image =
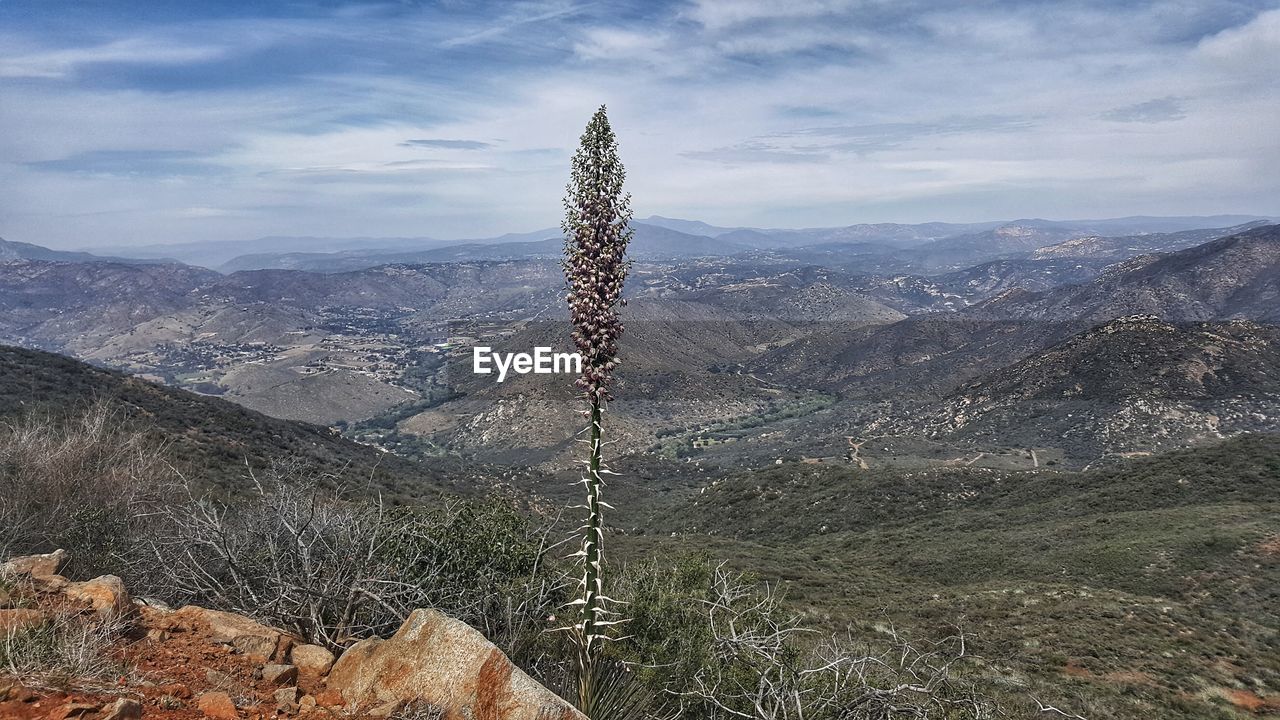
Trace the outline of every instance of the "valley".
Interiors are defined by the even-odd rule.
[[[1045,697],[1088,718],[1237,718],[1274,711],[1280,682],[1274,613],[1280,448],[1280,226],[1261,224],[1103,236],[1086,227],[951,227],[767,232],[670,223],[724,242],[638,253],[627,284],[620,366],[606,416],[610,431],[609,531],[622,568],[664,557],[675,567],[714,559],[776,588],[807,627],[879,641],[965,632],[983,691],[1018,708]],[[230,497],[251,490],[247,478],[283,462],[331,471],[333,486],[410,506],[458,496],[504,498],[552,525],[579,497],[577,464],[583,421],[570,377],[556,375],[475,375],[471,348],[571,350],[559,264],[548,241],[527,239],[397,252],[392,263],[364,266],[383,255],[350,249],[250,262],[229,273],[165,262],[17,257],[0,262],[0,342],[21,347],[0,348],[0,417],[98,399],[164,438],[183,458],[180,469]]]
[[[1072,225],[1039,223],[1001,225],[988,230],[933,225],[914,231],[867,228],[854,232],[708,230],[704,240],[740,239],[705,256],[706,244],[674,243],[679,230],[646,224],[629,283],[618,399],[609,410],[618,429],[617,452],[715,465],[762,464],[793,457],[813,462],[891,467],[961,463],[1005,468],[1052,462],[1072,467],[1276,427],[1275,340],[1269,327],[1280,304],[1280,243],[1274,226],[1254,224],[1107,238]],[[493,241],[423,251],[428,258],[453,254],[455,261],[314,270],[248,269],[222,274],[187,265],[19,258],[6,261],[0,283],[0,341],[61,352],[281,417],[332,426],[389,449],[558,468],[568,462],[577,421],[558,410],[572,399],[569,384],[554,376],[522,376],[501,384],[470,372],[470,347],[481,344],[512,353],[541,345],[567,350],[558,265],[541,240]],[[354,249],[312,255],[312,267],[332,259],[345,268]]]

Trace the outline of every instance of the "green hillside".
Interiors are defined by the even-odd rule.
[[[1209,446],[1082,472],[1002,472],[970,468],[904,472],[871,471],[790,463],[721,478],[671,514],[656,513],[651,534],[626,540],[630,553],[682,547],[707,550],[786,586],[791,601],[816,625],[872,637],[893,625],[913,637],[941,636],[956,626],[970,634],[972,651],[983,657],[992,687],[1011,696],[1035,695],[1064,703],[1088,718],[1242,718],[1248,706],[1280,709],[1280,435],[1247,435]]]

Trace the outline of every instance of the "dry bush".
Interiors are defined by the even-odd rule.
[[[39,608],[44,614],[43,620],[35,625],[0,630],[0,674],[8,675],[28,685],[55,687],[112,687],[123,676],[131,676],[134,671],[114,654],[117,643],[128,630],[127,623],[118,617],[105,618],[95,615],[86,615],[80,608],[54,605]],[[0,577],[0,586],[12,597],[35,598],[36,594],[25,577],[7,575]]]
[[[0,556],[46,552],[62,547],[69,552],[67,574],[75,576],[108,572],[125,576],[138,558],[135,551],[141,548],[140,538],[150,531],[157,510],[176,477],[166,459],[164,446],[145,431],[132,426],[121,409],[107,402],[96,402],[77,414],[61,418],[32,414],[0,422]]]
[[[892,634],[871,644],[854,638],[824,637],[802,626],[800,617],[789,610],[776,589],[696,557],[660,564],[646,564],[630,570],[620,591],[631,603],[635,645],[625,654],[649,685],[666,693],[677,707],[675,715],[683,720],[817,720],[982,719],[1003,717],[997,703],[965,679],[965,664],[971,661],[962,633],[933,643],[912,643]]]
[[[330,489],[333,481],[287,465],[260,476],[251,474],[255,494],[238,501],[223,501],[189,488],[184,500],[164,507],[166,532],[152,541],[156,569],[174,600],[245,613],[278,625],[331,648],[342,648],[358,638],[391,633],[414,608],[433,607],[471,624],[516,656],[536,645],[542,621],[563,598],[563,582],[546,567],[546,532],[523,519],[508,503],[453,502],[437,508],[389,508],[364,492],[357,496]]]

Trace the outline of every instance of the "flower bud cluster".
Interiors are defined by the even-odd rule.
[[[618,366],[618,341],[624,329],[618,310],[629,263],[624,256],[632,233],[628,226],[631,218],[630,198],[621,191],[626,174],[618,157],[616,140],[602,106],[588,125],[572,163],[572,174],[565,198],[565,258],[563,264],[568,290],[567,298],[573,330],[572,337],[583,361],[583,371],[577,383],[589,399],[602,402],[610,398],[608,388],[613,370]]]

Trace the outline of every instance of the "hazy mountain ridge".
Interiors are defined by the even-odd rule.
[[[928,247],[966,246],[971,254],[988,241],[1012,256],[932,275],[866,273],[786,258],[787,251],[749,250],[725,256],[638,260],[632,269],[617,424],[620,448],[631,452],[702,453],[731,460],[735,452],[763,460],[791,444],[822,456],[839,455],[841,439],[825,428],[843,424],[856,433],[878,431],[877,416],[903,417],[902,434],[941,437],[924,418],[932,404],[998,368],[1012,366],[1096,325],[1159,305],[1175,320],[1239,316],[1267,322],[1275,292],[1274,228],[1261,227],[1172,254],[1139,256],[1108,266],[1106,259],[1065,257],[1034,259],[1028,249],[1077,231],[1030,222],[927,243]],[[0,338],[58,350],[213,393],[275,415],[329,423],[396,416],[380,423],[429,440],[434,447],[512,462],[549,460],[566,449],[576,425],[551,419],[573,391],[561,377],[512,377],[502,384],[458,367],[446,378],[438,368],[476,343],[523,352],[538,343],[563,348],[568,328],[542,323],[564,319],[563,280],[557,256],[543,258],[383,265],[351,271],[249,270],[224,275],[192,267],[25,261],[0,280],[0,306],[12,310],[0,322]],[[1071,440],[1071,453],[1103,453],[1102,444]],[[678,231],[658,229],[658,236],[685,241]],[[430,407],[408,408],[431,397]]]
[[[63,251],[54,250],[30,243],[10,241],[0,238],[0,263],[14,261],[35,260],[42,261],[80,263],[87,262],[98,262],[128,264],[161,264],[176,263],[177,261],[165,256],[148,259],[116,257],[85,252]]]

